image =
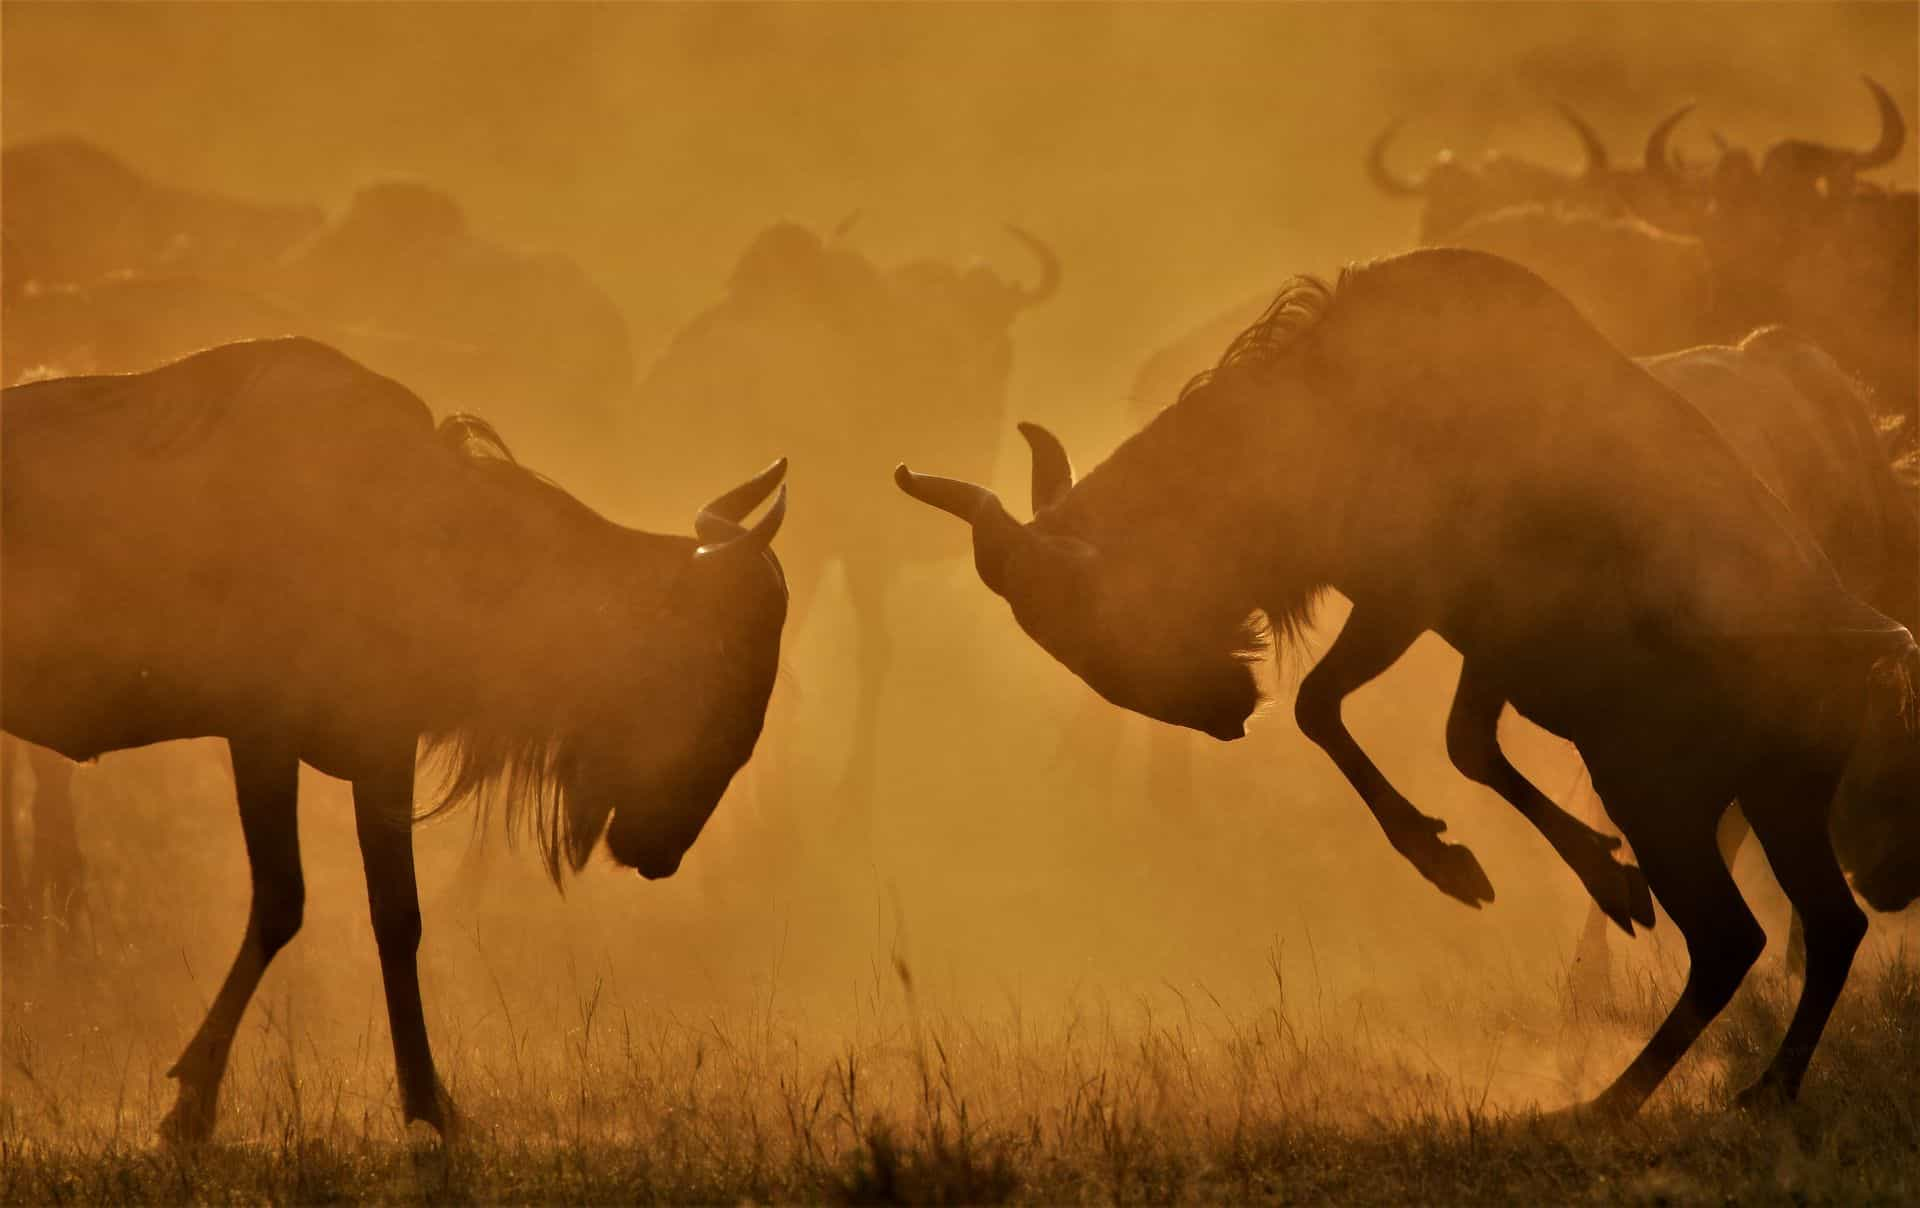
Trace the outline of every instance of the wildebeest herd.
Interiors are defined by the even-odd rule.
[[[838,561],[859,619],[860,690],[842,799],[856,818],[872,806],[880,688],[890,658],[882,602],[899,565],[941,548],[927,517],[890,493],[866,446],[968,478],[893,470],[900,491],[968,523],[976,572],[1036,643],[1114,705],[1223,740],[1239,739],[1260,700],[1253,664],[1298,644],[1329,589],[1354,604],[1341,632],[1298,685],[1294,718],[1358,792],[1396,851],[1441,892],[1474,907],[1494,897],[1488,871],[1390,783],[1343,722],[1342,703],[1432,631],[1464,657],[1441,745],[1460,771],[1514,805],[1623,931],[1672,917],[1691,959],[1680,1001],[1627,1071],[1583,1112],[1632,1114],[1733,996],[1765,940],[1728,872],[1721,819],[1736,800],[1805,930],[1805,985],[1784,1042],[1746,1101],[1795,1096],[1867,926],[1853,895],[1890,912],[1920,896],[1920,518],[1915,477],[1920,201],[1868,178],[1904,148],[1904,118],[1870,79],[1880,132],[1860,149],[1785,138],[1758,154],[1720,142],[1704,162],[1674,151],[1688,108],[1657,124],[1630,169],[1569,109],[1583,167],[1563,172],[1501,154],[1439,158],[1418,178],[1393,168],[1397,125],[1362,160],[1377,187],[1422,203],[1418,250],[1284,285],[1145,358],[1133,392],[1145,426],[1080,476],[1058,437],[1027,422],[1033,520],[1022,523],[984,486],[1003,424],[1015,319],[1056,294],[1063,266],[1042,239],[1010,227],[1038,277],[925,260],[885,268],[857,250],[853,218],[828,235],[780,222],[753,240],[715,304],[638,379],[620,314],[570,261],[515,251],[474,234],[456,200],[416,183],[371,184],[336,222],[311,207],[258,205],[160,185],[83,141],[38,142],[5,151],[4,643],[0,702],[8,744],[0,909],[8,942],[85,894],[61,762],[178,738],[220,737],[229,748],[254,896],[239,956],[172,1074],[181,1084],[164,1132],[179,1143],[209,1136],[231,1043],[268,962],[299,930],[305,900],[294,800],[301,762],[350,782],[405,1112],[446,1132],[457,1119],[433,1065],[415,962],[421,928],[410,825],[420,812],[478,799],[533,839],[556,882],[599,847],[648,878],[672,875],[760,739],[789,613]],[[690,537],[614,525],[515,458],[494,425],[593,438],[634,398],[728,417],[727,457],[771,466],[700,508]],[[1507,707],[1573,744],[1630,851],[1538,790],[1502,751],[1495,725]],[[35,768],[31,856],[16,843],[13,775],[23,749]],[[439,793],[415,793],[422,752],[452,769]]]

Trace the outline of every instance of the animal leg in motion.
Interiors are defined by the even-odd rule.
[[[1497,792],[1543,835],[1565,863],[1575,872],[1599,909],[1629,936],[1635,923],[1651,929],[1655,920],[1652,897],[1642,870],[1615,858],[1621,840],[1592,829],[1551,800],[1514,767],[1499,745],[1497,723],[1506,702],[1504,694],[1468,659],[1463,666],[1446,729],[1446,747],[1453,764],[1468,778]]]
[[[1779,1050],[1759,1081],[1736,1100],[1742,1107],[1774,1098],[1795,1099],[1814,1050],[1849,973],[1857,949],[1868,924],[1853,896],[1831,846],[1825,803],[1831,800],[1838,785],[1838,769],[1808,767],[1795,774],[1774,776],[1742,793],[1742,807],[1772,866],[1777,879],[1805,926],[1805,973],[1800,999]]]
[[[180,1082],[175,1104],[161,1125],[162,1135],[171,1144],[192,1144],[206,1140],[214,1126],[219,1089],[235,1033],[249,1001],[273,956],[294,936],[302,923],[304,888],[299,852],[296,803],[298,766],[296,754],[267,742],[231,740],[229,746],[242,829],[252,877],[252,899],[246,933],[230,970],[198,1032],[168,1074]]]
[[[28,895],[35,911],[44,907],[63,935],[57,943],[71,942],[74,923],[82,916],[90,917],[86,896],[85,865],[74,822],[72,787],[75,765],[59,754],[40,747],[28,747],[28,759],[35,781],[32,809],[35,824],[34,869]]]
[[[1632,813],[1612,807],[1612,816],[1621,821],[1658,901],[1680,930],[1689,951],[1690,969],[1679,999],[1641,1053],[1605,1092],[1576,1112],[1618,1119],[1633,1115],[1645,1102],[1730,999],[1764,947],[1765,934],[1743,900],[1715,843],[1715,814],[1693,802],[1627,802]],[[1606,780],[1596,772],[1595,781],[1605,800]]]
[[[1730,869],[1740,848],[1752,832],[1742,806],[1736,805],[1723,819],[1719,834],[1720,849]],[[1791,909],[1785,963],[1787,971],[1794,975],[1804,975],[1806,954],[1804,924],[1798,909]]]
[[[1340,634],[1300,685],[1294,714],[1301,731],[1328,754],[1366,803],[1395,849],[1441,891],[1474,908],[1494,899],[1493,887],[1476,858],[1465,846],[1449,844],[1439,838],[1447,823],[1422,814],[1388,782],[1343,724],[1342,705],[1344,698],[1391,667],[1415,641],[1424,628],[1375,614],[1356,604]]]
[[[409,740],[382,757],[379,767],[353,781],[356,828],[367,882],[371,921],[379,956],[405,1120],[424,1120],[446,1138],[458,1124],[452,1101],[438,1079],[427,1034],[418,977],[417,951],[422,929],[417,891],[412,834],[412,803],[415,763],[414,745]]]
[[[850,559],[844,563],[847,587],[852,604],[858,664],[851,750],[841,789],[842,810],[851,823],[864,829],[869,825],[877,777],[878,737],[884,688],[893,660],[893,638],[887,624],[885,604],[889,578],[885,568]]]

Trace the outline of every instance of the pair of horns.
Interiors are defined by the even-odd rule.
[[[1897,106],[1885,88],[1872,78],[1863,76],[1862,80],[1874,98],[1880,121],[1880,135],[1875,145],[1865,151],[1848,153],[1856,170],[1865,170],[1883,166],[1897,157],[1904,146],[1906,135],[1905,122]],[[1664,182],[1673,182],[1676,176],[1675,165],[1668,144],[1672,131],[1697,105],[1689,102],[1661,121],[1649,135],[1643,154],[1644,167],[1650,176]]]
[[[783,456],[752,478],[715,498],[699,510],[695,522],[695,532],[701,543],[694,554],[697,560],[715,560],[766,551],[782,524],[787,510],[787,486],[782,482],[789,463]],[[766,513],[750,529],[743,524],[746,519],[778,486],[778,492]]]
[[[973,524],[994,513],[1005,514],[1005,509],[994,492],[983,486],[968,481],[914,473],[903,463],[896,466],[894,476],[896,483],[907,495]],[[1032,507],[1037,513],[1059,502],[1073,486],[1073,469],[1063,445],[1055,435],[1040,425],[1024,421],[1016,426],[1030,447],[1033,461],[1031,479]]]
[[[1387,149],[1403,125],[1405,119],[1396,119],[1388,125],[1370,146],[1367,163],[1369,175],[1376,187],[1390,196],[1416,197],[1425,196],[1427,180],[1396,177],[1386,165]],[[1585,179],[1597,179],[1609,171],[1609,159],[1604,144],[1592,127],[1568,105],[1561,103],[1555,107],[1579,139],[1584,154],[1584,166],[1579,176]]]

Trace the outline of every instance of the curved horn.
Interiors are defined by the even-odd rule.
[[[1650,177],[1664,184],[1678,184],[1668,142],[1672,131],[1696,106],[1697,102],[1687,102],[1655,126],[1646,143],[1643,158],[1644,168]]]
[[[765,514],[751,529],[742,529],[721,541],[704,543],[696,548],[694,556],[697,563],[716,564],[722,559],[730,560],[764,552],[780,529],[787,511],[788,487],[783,483],[774,497],[774,501]]]
[[[1585,157],[1585,165],[1582,172],[1584,178],[1591,180],[1604,176],[1609,170],[1609,158],[1604,144],[1590,125],[1569,104],[1561,103],[1555,106],[1580,139]]]
[[[1873,168],[1885,165],[1897,157],[1903,148],[1906,135],[1905,123],[1896,104],[1884,88],[1872,78],[1863,76],[1863,81],[1872,93],[1879,111],[1881,130],[1879,141],[1868,151],[1854,154],[1856,168]]]
[[[1027,231],[1011,224],[1004,224],[1006,232],[1029,249],[1039,262],[1041,273],[1041,282],[1031,289],[1014,286],[1018,309],[1026,309],[1046,301],[1057,292],[1061,278],[1061,267],[1057,256],[1049,246]]]
[[[1386,149],[1403,124],[1405,119],[1395,119],[1378,135],[1370,146],[1367,159],[1368,174],[1373,184],[1385,194],[1397,197],[1422,197],[1425,193],[1424,181],[1412,181],[1394,176],[1386,166]]]
[[[695,519],[695,531],[701,542],[713,544],[723,543],[747,532],[742,526],[745,519],[783,479],[788,463],[783,456],[752,478],[715,498],[700,509]]]
[[[1000,506],[998,498],[991,490],[973,483],[931,475],[915,474],[903,463],[896,465],[894,480],[902,491],[914,498],[971,524],[984,512]]]
[[[1074,475],[1070,461],[1062,443],[1046,428],[1032,422],[1021,422],[1016,427],[1030,447],[1032,459],[1031,485],[1032,507],[1036,514],[1060,501],[1072,487]]]
[[[903,462],[895,467],[894,480],[901,490],[910,496],[968,522],[973,531],[975,567],[983,582],[997,594],[1005,595],[1008,585],[1005,570],[1013,543],[1031,538],[1029,531],[1010,516],[993,491],[973,483],[911,472]]]

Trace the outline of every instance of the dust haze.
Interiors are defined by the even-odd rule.
[[[687,323],[714,303],[753,237],[783,218],[823,233],[857,212],[846,244],[885,267],[922,257],[1031,276],[1009,221],[1047,241],[1064,269],[1058,296],[1019,318],[994,488],[1025,504],[1027,463],[1012,421],[1043,421],[1089,464],[1142,422],[1127,390],[1147,356],[1203,320],[1289,277],[1412,247],[1418,208],[1370,189],[1361,156],[1387,121],[1407,117],[1395,151],[1413,169],[1440,149],[1499,148],[1572,167],[1580,153],[1552,106],[1573,103],[1627,161],[1661,115],[1697,97],[1700,127],[1753,146],[1790,134],[1858,144],[1874,130],[1859,75],[1880,79],[1906,114],[1919,112],[1915,8],[1887,5],[240,6],[7,4],[3,12],[5,142],[77,134],[160,182],[253,200],[318,204],[334,217],[372,180],[417,179],[457,197],[479,237],[570,257],[621,309],[641,379]],[[1377,1027],[1377,1050],[1491,1087],[1500,1102],[1561,1104],[1604,1083],[1635,1044],[1634,1024],[1575,1062],[1551,1019],[1504,1015],[1498,1003],[1560,994],[1588,908],[1581,886],[1514,810],[1452,769],[1441,736],[1459,658],[1433,637],[1348,705],[1348,722],[1398,788],[1480,855],[1498,899],[1477,913],[1440,896],[1392,852],[1353,791],[1290,719],[1297,659],[1266,675],[1271,700],[1240,743],[1220,744],[1116,711],[1036,648],[977,580],[958,529],[898,495],[887,474],[910,450],[869,445],[857,428],[837,435],[871,465],[857,480],[824,482],[798,457],[789,473],[796,518],[827,493],[861,491],[927,545],[888,592],[894,663],[883,687],[871,813],[843,808],[858,662],[843,576],[831,565],[786,632],[782,671],[759,748],[674,878],[650,884],[598,857],[558,895],[528,850],[471,855],[501,842],[456,813],[419,830],[427,1018],[456,1095],[580,1036],[584,1002],[694,1038],[716,1020],[762,1020],[814,1060],[866,1042],[884,1065],[887,1011],[989,1021],[1094,1019],[1151,1037],[1157,1019],[1307,1002],[1340,1027]],[[109,755],[79,770],[74,791],[91,902],[71,933],[6,978],[7,1098],[25,1116],[41,1109],[18,1047],[98,1111],[117,1095],[164,1108],[165,1071],[218,982],[246,920],[248,875],[222,746],[201,742]],[[346,786],[303,770],[304,929],[268,973],[233,1059],[241,1083],[286,1054],[342,1071],[378,1117],[392,1100],[380,985]],[[702,494],[682,470],[691,461],[715,489],[759,469],[721,416],[652,408],[636,389],[631,406],[587,428],[554,396],[494,417],[521,459],[622,524],[686,534]],[[1522,769],[1563,802],[1585,792],[1571,749],[1508,716],[1502,732]],[[1613,937],[1618,978],[1667,977],[1684,954],[1665,925],[1648,938]],[[1751,849],[1735,871],[1775,941],[1786,933],[1785,903]],[[1862,968],[1912,934],[1912,922],[1879,917]],[[1154,786],[1185,760],[1193,799],[1170,810]],[[1322,609],[1319,635],[1336,632],[1344,602]],[[1890,178],[1913,183],[1911,145]],[[439,415],[470,404],[426,394]]]

